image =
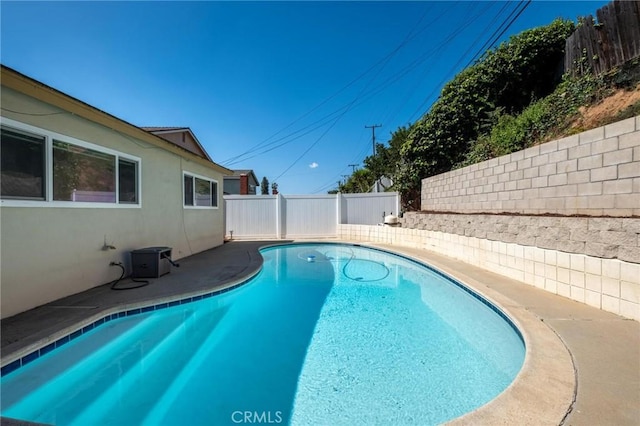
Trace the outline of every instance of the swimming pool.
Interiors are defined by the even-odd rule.
[[[490,401],[512,382],[523,363],[525,351],[521,336],[501,312],[437,272],[405,258],[360,246],[329,244],[294,244],[263,249],[264,267],[257,277],[235,290],[201,300],[116,319],[107,322],[2,378],[2,416],[56,424],[229,424],[252,423],[329,424],[436,424],[461,415]]]

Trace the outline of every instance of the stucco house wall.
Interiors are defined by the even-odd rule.
[[[128,134],[82,117],[65,109],[37,99],[6,86],[2,80],[2,125],[14,128],[18,126],[36,132],[40,129],[140,158],[139,205],[119,205],[71,206],[67,203],[3,199],[0,207],[1,291],[1,316],[4,318],[52,301],[111,281],[119,277],[121,268],[110,266],[110,262],[123,262],[130,273],[130,250],[153,246],[168,246],[173,248],[172,258],[177,259],[223,244],[224,233],[222,189],[223,173],[230,171],[179,149],[163,148],[161,142],[155,143],[133,137],[135,127],[121,121]],[[196,208],[183,206],[183,172],[208,178],[218,182],[218,208]]]

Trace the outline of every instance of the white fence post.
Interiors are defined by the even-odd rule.
[[[281,197],[282,197],[280,193],[277,194],[276,203],[276,207],[275,205],[276,211],[275,219],[276,221],[276,238],[278,239],[282,239],[282,218]]]

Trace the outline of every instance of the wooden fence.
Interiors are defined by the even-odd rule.
[[[565,70],[574,74],[580,74],[590,68],[596,76],[603,73],[631,59],[640,56],[640,0],[615,0],[596,11],[597,23],[591,15],[584,19],[581,24],[567,40],[565,50]]]

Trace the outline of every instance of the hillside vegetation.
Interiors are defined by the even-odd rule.
[[[390,176],[395,184],[389,189],[401,192],[404,210],[419,210],[421,179],[499,156],[534,145],[640,114],[640,58],[627,62],[624,66],[605,75],[595,77],[584,64],[574,64],[580,73],[572,77],[568,74],[562,75],[565,40],[576,29],[573,21],[557,20],[548,25],[525,31],[511,38],[493,50],[487,51],[481,59],[455,76],[443,89],[438,99],[427,113],[416,122],[393,132],[387,145],[377,144],[376,155],[365,158],[365,168],[355,173],[339,190],[346,192],[360,192],[381,176]]]

